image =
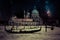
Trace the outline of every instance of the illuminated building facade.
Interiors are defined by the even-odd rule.
[[[32,25],[30,26],[35,25],[40,25],[40,21],[42,21],[40,19],[38,9],[37,11],[36,7],[35,5],[33,10],[32,11],[32,15],[30,12],[27,11],[27,14],[25,14],[26,11],[24,9],[24,18],[18,18],[15,16],[16,17],[12,17],[12,19],[10,21],[13,21],[14,25],[16,24],[17,25],[23,25],[27,26]],[[30,14],[31,14],[31,18],[30,19]],[[10,22],[8,23],[11,24]]]

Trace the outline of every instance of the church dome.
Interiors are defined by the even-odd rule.
[[[36,7],[35,5],[33,11],[32,9],[32,14],[37,15],[39,14],[38,9],[37,11]]]
[[[38,10],[34,9],[32,12],[32,14],[38,14],[39,13]]]

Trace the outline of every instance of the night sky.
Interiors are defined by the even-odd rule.
[[[15,14],[20,15],[20,17],[23,17],[21,15],[24,15],[22,14],[23,13],[23,10],[29,10],[32,11],[33,8],[34,7],[34,4],[37,7],[37,10],[39,10],[39,14],[40,14],[40,16],[42,16],[46,14],[46,11],[47,9],[50,8],[51,11],[53,16],[54,16],[55,18],[60,19],[60,12],[59,12],[60,11],[60,1],[59,0],[0,0],[0,20],[4,20],[5,21],[5,20],[8,20],[12,15],[15,15]],[[46,6],[48,6],[46,7]],[[47,8],[47,7],[49,7]],[[48,2],[47,2],[48,1]]]

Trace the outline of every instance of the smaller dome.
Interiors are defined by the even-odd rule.
[[[38,10],[34,9],[32,12],[32,14],[39,14]]]

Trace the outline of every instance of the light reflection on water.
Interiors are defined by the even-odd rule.
[[[47,32],[45,32],[45,28],[44,27],[42,27],[42,30],[38,32],[35,32],[35,33],[28,33],[26,34],[27,33],[19,34],[19,33],[18,34],[6,33],[5,31],[1,33],[0,33],[1,36],[3,36],[3,38],[0,38],[1,40],[60,40],[60,32],[59,31],[60,31],[60,28],[56,27],[54,28],[54,30],[51,30],[50,28],[47,29]],[[1,35],[2,34],[2,35]]]

